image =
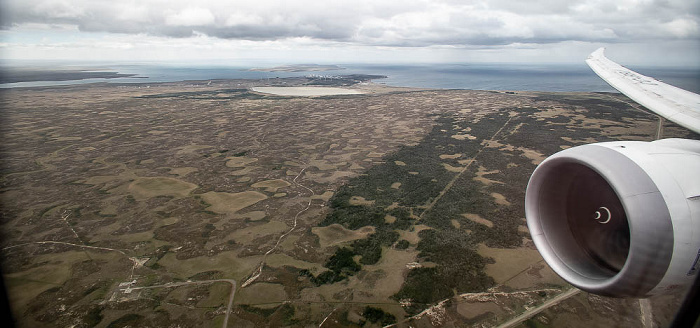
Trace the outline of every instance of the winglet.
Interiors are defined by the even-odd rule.
[[[684,90],[630,70],[606,58],[604,52],[604,48],[599,48],[588,56],[586,62],[596,74],[616,89],[641,105],[663,117],[695,132],[700,134],[700,95]]]

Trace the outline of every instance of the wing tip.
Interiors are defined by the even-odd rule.
[[[700,119],[688,120],[689,116],[698,115],[689,113],[700,113],[700,99],[699,95],[659,81],[631,70],[605,57],[604,52],[605,48],[601,47],[589,55],[586,62],[591,69],[606,82],[629,98],[645,107],[651,111],[667,119],[696,133],[700,133]],[[678,92],[688,95],[681,97],[677,97]],[[650,81],[655,83],[644,83]],[[677,92],[672,90],[680,90]]]
[[[605,58],[605,47],[600,47],[589,55],[587,59],[589,60]]]

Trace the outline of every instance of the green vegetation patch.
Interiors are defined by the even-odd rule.
[[[417,313],[424,309],[426,304],[452,297],[455,293],[484,291],[495,283],[493,279],[483,272],[488,261],[477,253],[468,235],[462,232],[448,229],[444,230],[431,229],[421,231],[418,235],[422,238],[417,248],[420,252],[418,256],[425,261],[437,263],[437,267],[425,268],[416,268],[409,271],[406,281],[399,292],[393,297],[398,300],[409,300],[413,304],[406,309],[410,313]]]
[[[98,306],[94,307],[92,307],[86,314],[83,318],[84,323],[89,327],[93,327],[100,323],[101,322],[103,318],[102,311],[102,307]]]
[[[318,286],[324,284],[328,284],[344,280],[361,270],[361,266],[354,261],[353,257],[355,254],[352,250],[344,247],[345,248],[339,248],[334,255],[330,257],[328,261],[323,265],[330,270],[327,270],[315,277],[308,272],[308,270],[302,270],[299,275],[307,275],[311,277],[311,282]]]
[[[286,326],[298,324],[300,320],[294,319],[295,309],[292,305],[285,303],[285,304],[269,309],[264,309],[243,304],[238,307],[249,313],[254,314],[263,318],[269,323],[269,326],[274,327]]]
[[[141,315],[133,313],[129,313],[111,322],[107,327],[108,328],[134,327],[141,326],[140,322],[145,318]]]
[[[375,233],[370,235],[365,239],[360,239],[353,242],[352,246],[355,254],[362,256],[359,262],[362,264],[367,264],[369,265],[377,263],[381,257],[382,251],[382,246],[391,246],[399,237],[399,233],[395,231],[380,230]]]
[[[343,247],[339,248],[335,252],[323,266],[330,270],[323,272],[317,276],[313,276],[308,270],[302,270],[299,275],[311,277],[311,282],[318,286],[325,284],[330,284],[344,280],[360,271],[361,267],[354,259],[355,254],[361,256],[359,263],[369,265],[376,264],[382,256],[382,246],[388,247],[394,244],[399,237],[399,233],[392,230],[381,230],[368,236],[368,238],[356,240],[351,244],[352,248]]]
[[[409,241],[408,241],[404,239],[398,241],[395,247],[398,249],[407,249],[410,245]]]
[[[488,139],[508,118],[507,112],[491,118],[484,118],[477,124],[459,121],[449,116],[441,116],[436,119],[437,124],[432,130],[418,145],[402,147],[396,152],[383,157],[384,164],[375,166],[368,170],[366,174],[352,179],[334,195],[330,204],[333,209],[342,213],[332,213],[320,224],[324,226],[334,223],[340,223],[350,228],[364,226],[358,220],[366,220],[362,223],[379,222],[378,218],[367,218],[366,213],[374,213],[376,209],[384,209],[395,203],[402,207],[416,207],[426,205],[439,194],[457,173],[446,170],[444,164],[462,168],[458,158],[444,159],[439,157],[445,153],[458,154],[467,154],[463,159],[476,154],[481,147],[481,140],[458,140],[451,137],[471,128],[470,134]],[[349,200],[352,195],[376,202],[369,209],[354,209]],[[400,183],[401,188],[391,188],[396,183]]]
[[[364,175],[353,178],[336,192],[329,202],[333,211],[319,224],[323,227],[337,222],[352,230],[367,225],[392,229],[408,229],[413,222],[408,209],[413,209],[413,215],[421,215],[422,208],[431,203],[457,174],[446,169],[444,164],[459,168],[465,166],[459,161],[468,159],[482,149],[481,141],[490,138],[509,119],[506,111],[481,119],[477,125],[470,122],[457,120],[449,116],[441,116],[436,119],[436,125],[432,130],[418,145],[403,147],[396,152],[388,155],[384,158],[385,163],[373,167]],[[456,205],[461,209],[468,209],[483,206],[483,202],[490,200],[478,195],[478,186],[466,183],[464,189],[458,190],[457,200],[451,204],[441,204],[443,209],[433,216],[457,211]],[[459,140],[452,137],[466,130],[478,138],[474,140]],[[373,205],[353,205],[349,200],[353,197],[361,197],[369,201],[374,201]],[[466,154],[460,158],[441,158],[445,153],[454,154]],[[398,218],[393,224],[385,222],[384,217],[388,214]],[[401,188],[392,188],[396,183],[400,183]],[[477,203],[480,197],[482,202]]]
[[[483,140],[488,140],[508,122],[510,108],[484,116],[476,123],[444,115],[436,117],[436,124],[430,133],[417,145],[404,147],[384,157],[384,163],[368,170],[366,174],[352,179],[338,190],[329,202],[332,210],[319,225],[326,226],[338,223],[349,229],[357,229],[364,226],[375,226],[375,233],[353,242],[350,248],[339,250],[332,257],[344,256],[351,262],[351,255],[360,255],[359,263],[352,261],[352,270],[341,271],[330,270],[312,278],[316,284],[333,283],[347,278],[349,272],[355,272],[354,264],[376,264],[382,257],[382,248],[394,245],[400,249],[407,249],[411,244],[406,240],[398,242],[399,236],[396,230],[408,230],[415,222],[416,216],[422,216],[421,223],[434,228],[419,232],[420,241],[417,245],[421,262],[433,262],[436,266],[411,269],[400,291],[393,297],[397,300],[408,300],[412,305],[406,310],[410,313],[417,313],[429,304],[451,297],[457,292],[469,292],[482,291],[494,284],[493,279],[484,273],[487,260],[476,252],[476,245],[488,238],[496,238],[499,244],[510,246],[520,244],[517,227],[506,226],[504,230],[473,227],[473,223],[464,220],[463,213],[477,213],[487,216],[494,213],[506,214],[510,217],[521,217],[511,212],[498,212],[499,207],[488,193],[484,192],[482,183],[473,180],[477,166],[465,168],[470,159],[484,150]],[[475,231],[476,239],[465,231],[453,228],[453,219]],[[446,187],[461,172],[460,176],[433,206],[429,207]],[[360,204],[349,201],[360,197],[368,201]],[[477,138],[461,138],[465,131]],[[396,220],[384,220],[387,215],[394,216]]]
[[[494,283],[488,282],[485,284],[479,284],[479,280],[485,279],[483,273],[479,274],[486,264],[486,259],[480,257],[472,247],[469,236],[459,231],[451,230],[441,230],[431,229],[421,231],[419,234],[421,241],[418,245],[419,255],[423,260],[443,264],[447,271],[461,272],[455,276],[471,276],[469,281],[459,280],[455,280],[454,287],[463,290],[482,290]]]
[[[237,306],[247,312],[253,313],[264,317],[268,317],[274,313],[277,309],[279,307],[269,308],[261,308],[245,304],[241,304]]]
[[[385,326],[390,325],[396,323],[396,318],[394,315],[385,312],[381,309],[367,306],[363,312],[362,316],[368,321],[374,323],[378,323],[382,325],[380,326]]]

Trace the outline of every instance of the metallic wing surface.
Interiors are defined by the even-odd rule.
[[[700,95],[690,92],[643,75],[628,69],[606,58],[604,54],[604,48],[600,48],[589,56],[586,62],[593,70],[599,76],[613,87],[633,100],[659,115],[696,133],[700,133]]]

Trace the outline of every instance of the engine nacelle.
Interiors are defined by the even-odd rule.
[[[664,293],[692,283],[699,270],[700,248],[700,141],[680,139],[667,139],[651,142],[607,142],[574,147],[552,155],[540,164],[531,176],[526,192],[525,207],[528,227],[537,248],[550,267],[565,280],[582,290],[601,295],[621,297],[644,297]]]

